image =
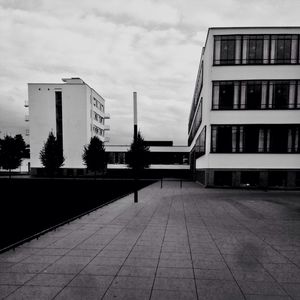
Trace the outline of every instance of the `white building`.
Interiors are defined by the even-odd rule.
[[[39,158],[40,152],[51,130],[62,145],[65,161],[63,168],[72,172],[77,169],[81,172],[84,167],[82,159],[83,147],[89,143],[91,137],[95,135],[104,142],[109,141],[105,136],[105,132],[109,130],[109,126],[105,124],[105,119],[109,119],[109,115],[105,111],[105,100],[92,88],[79,78],[69,78],[61,80],[65,83],[28,83],[29,122],[30,160],[32,173],[35,174],[42,166]]]
[[[210,28],[202,52],[189,121],[190,164],[196,178],[206,186],[246,186],[250,185],[265,186],[283,186],[294,187],[300,185],[300,149],[299,145],[300,115],[300,27],[248,27],[246,28]]]

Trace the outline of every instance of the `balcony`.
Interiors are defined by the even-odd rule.
[[[110,130],[110,125],[104,125],[104,130],[108,130],[106,131]]]
[[[24,103],[24,107],[29,107],[29,105],[28,100],[25,100]]]
[[[110,119],[110,114],[109,113],[105,113],[104,116],[105,119]]]
[[[28,122],[29,120],[29,115],[25,115],[25,122]]]
[[[28,136],[29,136],[29,132],[30,134],[29,129],[26,129],[25,131],[25,135]]]

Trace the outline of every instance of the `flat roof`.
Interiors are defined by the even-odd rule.
[[[88,84],[81,79],[84,82],[80,83],[70,83],[66,82],[60,83],[26,83],[29,85],[59,85],[63,86],[68,85],[85,85],[89,87],[91,89],[101,98],[102,98],[103,101],[106,101],[97,91]],[[78,78],[70,78],[73,79],[80,79]],[[63,79],[65,79],[64,77]]]
[[[293,29],[300,29],[300,26],[235,26],[230,26],[228,27],[209,27],[208,30],[215,29],[248,29],[278,29],[282,28]]]

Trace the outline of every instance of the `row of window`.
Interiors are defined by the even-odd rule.
[[[190,129],[188,141],[188,145],[190,145],[192,142],[201,124],[202,120],[202,114],[203,98],[201,98],[199,105],[197,108],[197,109],[194,114],[195,116],[194,123],[193,121],[192,126]]]
[[[187,153],[175,152],[149,152],[148,155],[147,160],[148,158],[150,164],[172,165],[187,165],[189,162],[189,154]],[[111,164],[127,164],[128,162],[128,152],[111,152],[109,153],[108,154],[108,163]]]
[[[94,97],[93,99],[93,103],[94,107],[97,107],[100,111],[104,112],[104,105]]]
[[[104,125],[104,118],[100,116],[100,115],[95,112],[93,112],[93,116],[94,120],[95,120],[101,124]]]
[[[252,64],[299,64],[300,62],[299,54],[300,50],[299,41],[300,40],[299,35],[277,35],[232,35],[214,36],[214,65],[229,65]]]
[[[265,172],[259,171],[241,171],[239,174],[235,171],[214,171],[214,185],[219,186],[231,186],[234,184],[233,179],[233,175],[235,172],[235,179],[239,176],[239,185],[249,187],[254,186],[252,187],[262,186],[267,183],[268,186],[275,187],[282,187],[287,186],[289,181],[288,177],[288,173],[294,173],[295,181],[291,182],[294,186],[299,187],[300,185],[300,172],[295,172],[279,171],[275,170],[273,171],[269,171]]]
[[[192,152],[194,152],[195,159],[196,159],[205,154],[206,136],[206,127],[205,125],[203,129],[202,129],[200,134],[197,139],[193,148]]]
[[[194,95],[192,104],[189,119],[188,130],[190,131],[191,126],[193,121],[196,109],[197,108],[201,93],[203,85],[203,62],[202,60],[198,73],[196,83]]]
[[[299,135],[300,129],[300,124],[295,125],[212,125],[211,138],[211,152],[214,153],[300,153]]]
[[[104,130],[95,125],[92,125],[92,131],[97,135],[104,136]]]
[[[269,81],[266,80],[262,81],[217,81],[213,82],[213,102],[212,109],[293,109],[300,108],[300,81],[293,80]]]

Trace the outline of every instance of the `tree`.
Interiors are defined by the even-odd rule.
[[[11,170],[18,168],[21,164],[22,162],[22,158],[25,151],[25,146],[23,148],[23,143],[26,144],[25,143],[21,135],[16,135],[14,138],[10,136],[6,135],[2,141],[1,139],[0,148],[0,166],[4,169],[9,170],[10,178],[11,176]]]
[[[149,167],[149,152],[150,154],[149,146],[146,146],[146,145],[140,131],[139,131],[137,135],[137,140],[132,142],[132,143],[129,150],[128,151],[128,167],[132,169],[133,169],[134,172],[138,173],[144,169]]]
[[[85,165],[86,165],[88,170],[94,172],[96,179],[96,173],[98,172],[102,172],[105,170],[106,166],[106,162],[105,149],[103,143],[98,137],[94,136],[95,137],[92,137],[89,144],[85,146],[84,147],[84,152],[82,156],[83,161]]]
[[[26,150],[27,146],[21,134],[17,134],[15,137],[16,146],[21,155],[21,156],[23,159],[26,155]]]
[[[53,132],[50,132],[48,138],[40,152],[40,159],[42,164],[45,168],[47,173],[52,176],[53,176],[58,169],[62,166],[63,166],[65,159],[63,155],[63,150],[61,146],[54,135]]]

